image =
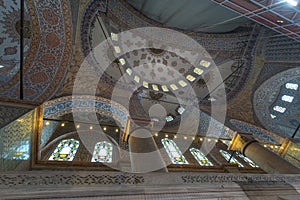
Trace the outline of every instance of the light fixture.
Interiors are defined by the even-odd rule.
[[[195,140],[195,137],[192,137],[193,140]]]
[[[208,139],[208,142],[212,141],[210,140],[212,139]]]
[[[0,65],[0,69],[3,68],[5,67],[2,65]]]
[[[115,130],[116,133],[120,131],[119,130],[117,127]]]
[[[187,140],[187,137],[185,135],[184,139]]]
[[[203,141],[203,138],[200,138],[200,141]]]
[[[47,120],[45,124],[46,126],[50,125],[50,122],[48,121]]]
[[[76,127],[77,129],[81,127],[80,126],[79,123]]]
[[[102,129],[105,131],[108,129],[105,127]]]
[[[165,134],[165,137],[168,138],[168,134]]]
[[[268,145],[264,145],[265,149],[267,146]]]
[[[64,127],[65,125],[65,123],[62,123],[61,126]]]
[[[287,2],[289,4],[293,6],[297,6],[298,5],[298,1],[296,0],[285,0],[285,2]]]
[[[158,133],[155,133],[156,138],[158,135]]]
[[[90,126],[89,129],[92,130],[93,128],[93,126]]]
[[[175,135],[174,138],[175,139],[178,137]]]
[[[284,21],[282,20],[277,20],[277,23],[284,23]]]

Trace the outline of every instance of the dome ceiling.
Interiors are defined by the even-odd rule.
[[[209,0],[142,0],[127,0],[127,2],[140,12],[149,18],[169,27],[174,28],[178,28],[184,30],[196,32],[223,33],[232,31],[247,22],[248,20],[240,15],[220,6],[213,2]]]

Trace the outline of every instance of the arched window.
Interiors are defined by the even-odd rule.
[[[166,138],[161,140],[163,145],[167,152],[173,164],[188,164],[187,160],[185,158],[173,140],[171,140]]]
[[[292,83],[286,83],[286,85],[285,85],[287,89],[293,90],[297,90],[298,88],[298,84]]]
[[[96,162],[111,163],[112,161],[112,152],[113,148],[111,143],[104,141],[96,144],[94,149],[93,156],[91,162]]]
[[[191,148],[189,149],[191,153],[201,166],[213,166],[213,165],[207,158],[200,150],[193,148]]]
[[[251,167],[256,168],[260,167],[259,166],[255,164],[252,160],[247,157],[246,157],[243,155],[237,152],[236,151],[236,155],[243,159],[244,161],[248,163]]]
[[[73,160],[76,153],[78,149],[79,145],[79,141],[78,141],[74,139],[65,139],[67,140],[62,140],[58,145],[54,151],[49,159],[49,160],[62,161],[71,161]]]
[[[228,161],[230,160],[230,163],[235,164],[239,165],[237,166],[240,167],[244,167],[238,160],[233,157],[230,159],[231,156],[227,151],[221,150],[219,151],[224,158]]]
[[[294,98],[293,96],[285,95],[284,94],[281,98],[282,100],[287,102],[292,103]]]
[[[285,109],[287,108],[279,106],[275,106],[274,105],[273,110],[278,112],[283,113],[287,110]]]

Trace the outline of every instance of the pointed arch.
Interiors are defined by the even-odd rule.
[[[199,150],[195,148],[191,148],[189,149],[191,153],[201,166],[213,166],[212,162],[210,162],[210,160]]]
[[[165,138],[161,140],[163,145],[167,152],[173,164],[188,164],[187,160],[186,159],[183,155],[174,141],[166,138]]]

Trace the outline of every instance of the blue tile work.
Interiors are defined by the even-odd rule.
[[[283,137],[287,136],[284,132],[279,126],[277,121],[273,119],[272,119],[270,115],[270,108],[277,99],[282,86],[288,82],[296,79],[300,77],[300,67],[296,67],[298,68],[289,69],[275,75],[268,80],[263,83],[255,92],[253,98],[253,106],[255,113],[256,116],[262,125],[267,129]],[[294,107],[290,109],[296,109],[297,111],[297,108]],[[287,112],[283,114],[288,114],[289,110]]]
[[[122,106],[103,98],[97,97],[98,98],[92,97],[85,97],[87,96],[75,98],[71,96],[68,97],[65,97],[61,98],[48,102],[44,104],[44,118],[51,118],[61,116],[72,112],[72,109],[82,109],[82,111],[95,111],[102,114],[116,117],[123,127],[125,126],[128,114],[127,110]]]
[[[246,58],[244,56],[244,66],[239,69],[234,80],[230,80],[227,82],[235,82],[234,87],[230,86],[231,87],[227,95],[227,100],[231,99],[237,95],[240,92],[249,76],[253,65],[252,61],[253,49],[256,44],[256,40],[260,32],[260,28],[258,27],[252,32],[253,26],[240,31],[222,34],[213,34],[189,32],[181,30],[177,30],[187,35],[192,38],[205,48],[211,55],[216,55],[214,61],[218,64],[225,62],[229,60],[240,59],[245,51]],[[106,21],[112,20],[111,21],[118,25],[118,31],[124,31],[130,29],[144,27],[157,27],[168,28],[163,25],[147,18],[134,9],[125,1],[114,0],[110,1],[109,0],[108,11],[104,16],[105,6],[105,0],[95,0],[90,2],[84,14],[81,24],[81,45],[83,53],[87,57],[91,51],[91,33],[95,17],[98,13],[107,23],[107,29],[110,30],[110,23]],[[116,87],[116,80],[107,76],[102,76],[101,81],[111,88]],[[207,99],[201,102],[202,105],[207,105],[210,103]],[[127,85],[117,85],[123,88],[127,88]],[[191,44],[185,44],[188,50]],[[90,56],[91,60],[90,60],[93,64],[93,56]],[[244,42],[249,40],[248,44]]]
[[[271,132],[258,127],[248,123],[239,120],[231,119],[230,121],[237,129],[239,131],[253,134],[255,138],[259,139],[260,142],[267,143],[275,144],[279,143],[284,139]]]
[[[292,39],[285,36],[279,36],[281,37],[275,36],[277,37],[267,37],[269,38],[265,45],[264,52],[264,56],[267,61],[299,61],[300,53],[300,43]]]

